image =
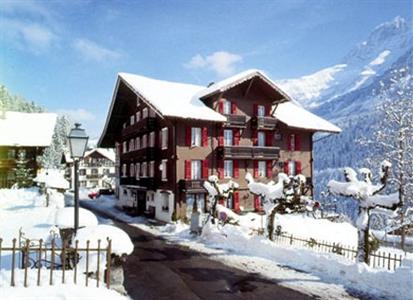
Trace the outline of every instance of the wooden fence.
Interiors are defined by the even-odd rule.
[[[97,248],[90,247],[90,240],[87,241],[85,247],[79,247],[78,241],[76,241],[74,247],[69,246],[65,240],[59,248],[54,237],[50,242],[46,243],[42,240],[34,240],[26,239],[22,242],[17,242],[17,239],[13,239],[10,247],[3,247],[3,241],[0,237],[0,271],[2,267],[2,255],[6,252],[11,253],[10,278],[10,286],[16,286],[16,271],[19,267],[23,272],[23,283],[24,287],[29,287],[29,278],[28,273],[30,269],[36,269],[36,286],[42,285],[41,280],[45,278],[43,272],[48,272],[48,284],[53,286],[56,280],[60,280],[63,284],[67,282],[67,273],[70,272],[74,285],[79,283],[78,277],[84,276],[84,283],[87,287],[92,274],[96,280],[96,285],[98,288],[102,280],[106,287],[110,289],[111,256],[112,242],[108,238],[106,247],[101,247],[101,240],[97,240]],[[96,254],[96,269],[91,270],[90,265],[90,256]],[[78,271],[78,263],[81,259],[85,259],[85,270]],[[106,258],[106,263],[102,267],[101,257]],[[102,271],[104,275],[101,277]]]
[[[324,241],[318,241],[312,238],[308,239],[300,238],[289,235],[283,233],[274,235],[274,242],[279,244],[295,246],[306,248],[310,248],[318,252],[333,253],[337,255],[340,255],[352,261],[356,262],[357,260],[356,255],[358,250],[354,247],[342,245],[338,243],[331,243]],[[387,253],[383,251],[378,251],[370,253],[369,266],[376,268],[385,268],[389,270],[395,270],[396,268],[401,266],[403,256],[395,254]]]

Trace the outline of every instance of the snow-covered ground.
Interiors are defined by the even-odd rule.
[[[54,202],[53,198],[50,199],[50,206],[46,207],[46,199],[44,195],[40,195],[37,188],[31,189],[0,189],[0,238],[2,238],[2,247],[11,247],[13,238],[18,239],[20,229],[24,234],[24,238],[50,240],[53,235],[59,232],[56,225],[66,227],[73,218],[73,208],[62,208]],[[101,288],[96,288],[96,281],[89,278],[89,287],[85,287],[85,278],[78,272],[78,285],[73,285],[73,271],[66,271],[66,284],[61,284],[62,271],[57,270],[53,272],[53,286],[49,286],[49,269],[41,269],[41,286],[37,287],[37,269],[28,269],[28,288],[23,287],[23,270],[16,268],[16,287],[10,287],[11,265],[11,252],[1,251],[0,280],[0,299],[118,299],[130,299],[112,290],[106,289],[101,281]],[[95,224],[96,217],[91,212],[81,209],[80,218],[80,224]],[[16,254],[18,264],[19,260]]]
[[[202,235],[198,237],[190,234],[188,225],[181,223],[156,226],[149,224],[144,218],[128,216],[114,207],[115,201],[112,197],[102,197],[95,201],[84,201],[83,204],[91,206],[141,229],[163,237],[172,242],[184,245],[198,251],[209,254],[211,258],[250,272],[256,272],[268,278],[276,279],[281,284],[300,291],[326,299],[335,299],[352,298],[351,295],[364,296],[380,299],[410,299],[413,294],[413,287],[411,283],[413,276],[413,257],[408,253],[401,267],[394,271],[390,271],[383,269],[374,269],[364,264],[356,264],[341,256],[329,253],[320,253],[313,250],[281,245],[271,242],[264,237],[257,235],[255,230],[261,227],[266,222],[261,216],[251,213],[237,218],[240,226],[225,225],[224,227],[218,227],[207,224]],[[356,245],[357,231],[352,225],[345,223],[341,224],[299,216],[289,216],[278,217],[278,221],[283,230],[298,236],[306,237],[352,245]]]

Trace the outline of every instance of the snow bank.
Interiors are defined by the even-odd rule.
[[[56,211],[54,224],[60,228],[74,228],[74,207],[64,207],[66,208],[61,208]],[[93,213],[88,210],[79,207],[79,227],[93,226],[97,226],[98,222],[97,218]]]

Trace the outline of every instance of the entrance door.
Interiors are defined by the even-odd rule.
[[[137,214],[139,215],[144,214],[144,213],[146,209],[146,192],[144,191],[138,191],[137,194]]]

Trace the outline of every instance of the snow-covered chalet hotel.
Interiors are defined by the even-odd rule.
[[[29,113],[9,111],[4,111],[0,110],[0,188],[10,187],[15,183],[14,178],[14,168],[17,166],[15,162],[19,151],[24,151],[27,162],[27,167],[30,168],[35,176],[39,169],[39,160],[45,148],[50,146],[56,122],[57,115],[53,113]]]
[[[118,187],[119,206],[133,208],[138,214],[148,210],[159,220],[170,221],[174,213],[177,218],[189,217],[195,198],[200,208],[205,210],[206,192],[201,184],[209,175],[216,174],[223,183],[232,177],[241,186],[227,205],[235,210],[252,210],[260,208],[258,199],[248,192],[245,174],[249,171],[257,180],[267,182],[280,170],[292,175],[302,172],[311,184],[313,175],[312,142],[313,134],[318,131],[336,133],[341,132],[338,127],[304,109],[286,94],[270,79],[259,70],[249,70],[206,87],[158,80],[132,74],[119,73],[103,132],[98,143],[99,147],[115,147]]]

